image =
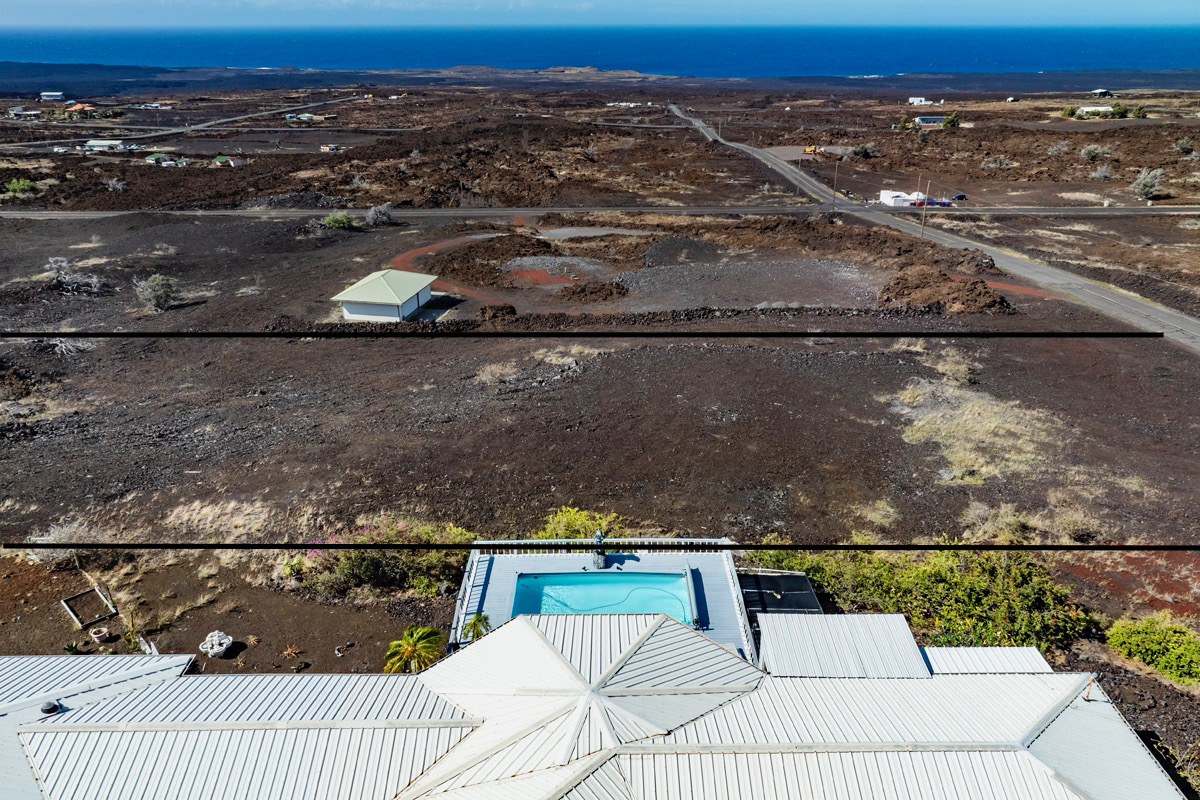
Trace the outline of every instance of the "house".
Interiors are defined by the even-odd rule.
[[[517,616],[418,674],[185,674],[192,656],[13,656],[0,658],[0,766],[7,800],[123,800],[129,797],[213,800],[724,800],[1183,800],[1182,794],[1089,673],[1054,672],[1032,648],[918,647],[901,615],[765,615],[760,660],[749,662],[664,613],[648,614],[538,614]]]
[[[1076,112],[1077,115],[1098,115],[1113,112],[1113,106],[1084,106],[1078,108]]]
[[[926,129],[941,128],[946,118],[943,116],[918,116],[914,118],[913,123],[918,128]]]
[[[410,318],[431,299],[431,284],[436,280],[436,276],[390,269],[386,269],[371,274],[357,282],[332,298],[334,302],[341,303],[345,320],[376,322],[398,322]]]
[[[116,151],[122,149],[122,140],[104,140],[98,139],[96,140],[89,140],[83,145],[83,149],[87,151]]]
[[[1096,98],[1106,98],[1114,96],[1111,91],[1104,89],[1096,89],[1091,92],[1092,96]]]
[[[907,104],[917,106],[933,105],[933,101],[927,99],[923,97],[910,97]]]
[[[907,193],[898,191],[884,190],[879,192],[879,201],[881,204],[893,207],[900,207],[911,206],[919,202],[924,202],[927,198],[925,194],[920,192]]]
[[[16,107],[9,107],[6,112],[6,116],[11,119],[24,120],[36,119],[43,113],[39,110],[26,110],[24,107],[18,106]]]
[[[60,91],[58,92],[40,92],[40,102],[63,102],[65,99],[64,93]]]
[[[236,167],[246,165],[248,161],[240,158],[222,155],[219,155],[212,159],[212,165],[218,167]]]

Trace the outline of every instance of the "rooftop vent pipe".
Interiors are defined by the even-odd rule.
[[[49,715],[57,713],[61,708],[60,704],[56,701],[47,701],[41,705],[40,709],[43,715]]]

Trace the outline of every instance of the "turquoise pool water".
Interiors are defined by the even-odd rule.
[[[606,572],[518,574],[512,614],[574,614],[665,613],[689,626],[694,622],[690,587],[685,573]]]

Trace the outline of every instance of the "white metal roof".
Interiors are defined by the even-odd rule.
[[[902,614],[821,615],[817,614],[759,614],[758,621],[761,632],[760,656],[762,668],[773,675],[791,677],[930,678],[930,671]]]
[[[938,673],[923,677],[785,677],[765,674],[700,634],[665,616],[597,617],[517,617],[416,676],[335,675],[170,677],[154,687],[131,680],[117,700],[103,680],[54,718],[41,718],[27,708],[0,719],[0,779],[7,756],[24,751],[25,781],[5,782],[5,800],[169,800],[563,800],[710,800],[994,800],[1182,800],[1175,788],[1087,674],[1042,671]],[[79,665],[63,661],[66,676]],[[143,671],[160,668],[145,658]]]
[[[1095,800],[1124,800],[1147,797],[1171,797],[1174,784],[1154,759],[1099,686],[1094,685],[1075,698],[1070,705],[1029,744],[1029,751],[1054,771],[1082,796]]]
[[[333,297],[332,301],[366,303],[392,305],[401,305],[437,280],[436,276],[399,270],[385,269],[370,274]]]
[[[935,674],[1021,673],[1052,672],[1051,668],[1039,651],[1032,647],[924,647],[922,651],[931,671]]]

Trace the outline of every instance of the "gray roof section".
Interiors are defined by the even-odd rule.
[[[19,739],[18,730],[21,725],[45,719],[40,710],[41,702],[57,700],[68,710],[86,708],[88,704],[161,682],[176,679],[191,662],[192,656],[138,656],[64,655],[60,656],[22,656],[0,657],[0,697],[5,698],[0,714],[0,782],[5,800],[45,800]]]
[[[926,647],[921,649],[933,674],[962,674],[1043,673],[1053,671],[1038,649],[1031,647]]]
[[[1059,779],[1089,800],[1128,800],[1132,798],[1184,798],[1183,794],[1162,769],[1100,688],[1093,684],[1074,699],[1029,745],[1029,751],[1054,771]]]
[[[322,721],[411,720],[466,720],[466,714],[428,689],[416,675],[327,674],[321,675],[247,675],[191,676],[153,686],[49,719],[49,725],[85,725],[113,723],[208,723],[286,721],[295,722]]]
[[[753,643],[746,640],[747,630],[741,605],[740,590],[726,553],[670,552],[644,552],[623,556],[622,572],[681,572],[690,565],[704,635],[741,656],[753,659]],[[545,573],[578,572],[591,567],[592,557],[587,553],[563,553],[559,554],[514,554],[476,555],[473,571],[466,576],[463,589],[466,596],[461,606],[461,618],[466,619],[479,612],[486,614],[492,626],[497,627],[512,618],[512,611],[518,573]]]
[[[765,614],[758,617],[761,634],[760,651],[761,666],[770,674],[783,677],[891,678],[930,678],[930,671],[902,615],[868,615]]]

